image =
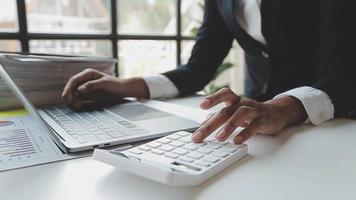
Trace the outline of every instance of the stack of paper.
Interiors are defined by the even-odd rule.
[[[109,74],[113,75],[116,61],[115,59],[105,58],[70,57],[48,56],[27,56],[15,54],[0,54],[0,62],[5,68],[32,103],[37,106],[44,105],[55,105],[61,103],[60,98],[61,93],[66,82],[70,77],[87,68],[91,68]],[[21,105],[14,95],[10,91],[0,79],[0,110],[12,109],[21,107]]]

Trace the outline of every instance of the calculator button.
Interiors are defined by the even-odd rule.
[[[219,161],[220,159],[214,157],[208,156],[209,157],[205,157],[201,160],[208,162],[209,163],[215,163]]]
[[[160,155],[164,154],[164,152],[160,150],[156,149],[153,149],[151,152],[155,154]]]
[[[173,150],[176,148],[169,146],[166,145],[161,147],[158,149],[164,151],[168,152]]]
[[[165,138],[162,138],[156,141],[162,144],[167,144],[171,142],[169,139]]]
[[[177,140],[181,138],[179,135],[170,135],[165,138],[167,138],[171,140]]]
[[[197,151],[204,154],[209,154],[213,152],[211,149],[204,147],[197,150]]]
[[[190,144],[186,144],[186,145],[181,148],[183,148],[188,150],[193,151],[199,148],[195,145]]]
[[[176,149],[173,151],[172,152],[179,155],[184,155],[188,153],[188,151],[183,149]]]
[[[198,146],[205,146],[207,144],[204,142],[200,143],[192,143],[193,145]]]
[[[211,154],[212,155],[218,157],[223,158],[227,157],[229,154],[224,152],[218,151],[216,151]]]
[[[143,153],[142,151],[135,149],[133,149],[129,151],[130,153],[134,154],[139,155]]]
[[[156,142],[151,142],[153,143],[149,143],[145,145],[151,148],[157,148],[161,146],[162,145]]]
[[[149,151],[152,149],[146,146],[141,146],[137,148],[143,151]]]
[[[224,142],[217,141],[213,141],[216,143],[221,145],[225,145],[229,143],[228,141],[222,141]]]
[[[203,155],[199,153],[194,152],[190,152],[187,156],[194,159],[199,159],[203,157]]]
[[[216,150],[221,148],[222,146],[216,143],[209,143],[211,144],[207,145],[207,149],[208,148]]]
[[[190,158],[186,157],[181,157],[179,160],[183,162],[187,162],[190,163],[194,162],[194,160]]]
[[[234,145],[235,146],[227,145],[220,149],[220,150],[225,152],[232,153],[236,151],[237,151],[238,147]]]
[[[169,144],[175,147],[180,147],[184,145],[184,143],[178,141],[174,141]]]
[[[195,162],[196,165],[204,167],[208,167],[211,165],[207,162],[203,161],[199,161]]]
[[[206,142],[211,142],[216,141],[216,139],[212,137],[209,137],[204,140]]]
[[[189,137],[185,137],[178,140],[185,143],[189,143],[192,142],[191,138]]]
[[[178,155],[171,153],[166,153],[165,156],[170,158],[177,159],[178,157]]]
[[[191,135],[191,133],[187,132],[179,131],[181,132],[178,132],[175,134],[183,137]]]

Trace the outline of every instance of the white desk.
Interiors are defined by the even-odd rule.
[[[247,142],[249,146],[249,155],[216,177],[200,186],[187,188],[181,187],[170,187],[156,183],[131,175],[120,172],[111,167],[87,158],[67,161],[0,173],[0,200],[69,200],[73,199],[86,200],[96,199],[100,200],[123,199],[128,200],[132,199],[157,200],[161,199],[178,200],[199,199],[206,200],[210,199],[275,200],[305,200],[328,199],[333,200],[338,199],[347,200],[356,199],[356,121],[346,120],[335,120],[316,127],[309,125],[304,125],[288,129],[276,137],[272,137],[259,135],[255,136]],[[199,99],[195,98],[171,101],[177,103],[182,103],[186,105],[196,105]]]

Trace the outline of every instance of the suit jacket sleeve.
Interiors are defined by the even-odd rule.
[[[174,85],[178,88],[180,96],[191,94],[202,89],[213,77],[217,69],[231,48],[233,37],[227,27],[218,9],[217,1],[213,0],[206,0],[205,4],[203,24],[199,30],[195,46],[192,51],[192,54],[187,64],[178,67],[177,69],[162,74],[166,76],[174,83]]]
[[[351,49],[355,47],[355,24],[353,21],[355,18],[354,12],[355,8],[354,1],[344,0],[322,0],[320,10],[320,55],[319,78],[314,87],[327,93],[333,102],[335,110],[334,117],[355,117],[356,103],[356,71],[355,52]]]

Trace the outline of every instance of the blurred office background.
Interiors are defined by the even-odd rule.
[[[128,77],[140,75],[148,75],[167,71],[187,62],[194,44],[197,29],[201,23],[203,15],[203,0],[0,0],[0,51],[61,54],[94,56],[113,57],[118,59],[118,76],[123,77]],[[216,81],[215,85],[228,85],[237,92],[242,93],[243,68],[241,62],[241,51],[236,43],[234,48],[224,62],[233,65],[230,69],[225,71]]]

